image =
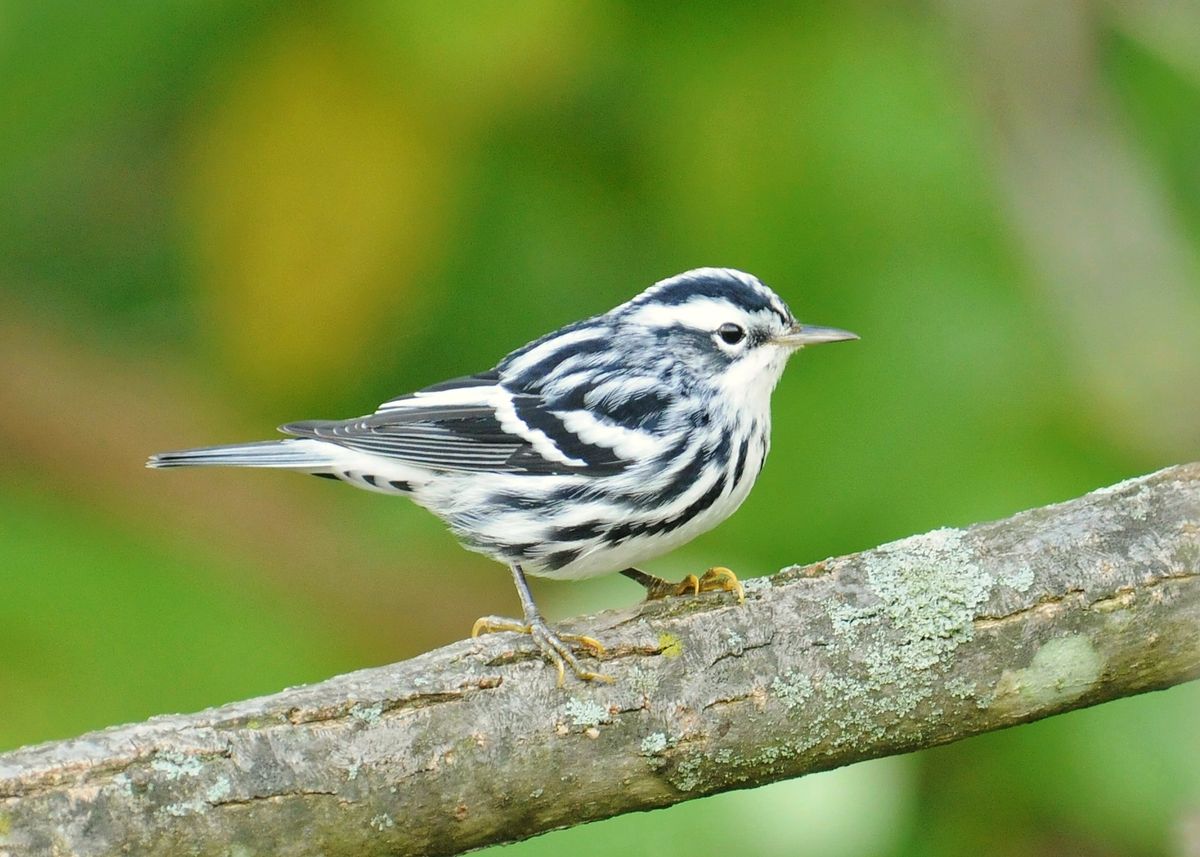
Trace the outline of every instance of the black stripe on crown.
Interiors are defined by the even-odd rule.
[[[723,299],[750,313],[768,310],[778,315],[785,324],[790,324],[789,314],[778,297],[757,279],[745,274],[725,269],[698,269],[663,281],[632,302],[635,307],[651,303],[669,306],[681,305],[695,298],[710,298]]]

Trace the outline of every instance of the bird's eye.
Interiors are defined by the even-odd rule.
[[[735,345],[743,340],[746,336],[746,332],[744,328],[734,323],[725,323],[720,326],[716,332],[723,342],[729,345]]]

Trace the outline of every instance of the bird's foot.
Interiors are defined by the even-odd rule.
[[[739,604],[744,603],[745,599],[745,591],[743,585],[733,571],[726,567],[716,566],[708,569],[701,577],[699,581],[699,592],[716,591],[725,591],[734,593]]]
[[[563,687],[565,679],[565,667],[569,666],[580,680],[611,683],[615,680],[608,675],[587,670],[581,665],[571,649],[571,645],[589,652],[597,658],[606,653],[605,647],[597,640],[589,636],[554,632],[539,616],[528,622],[492,616],[479,618],[473,626],[471,636],[476,637],[482,634],[505,631],[530,635],[537,644],[543,655],[557,670],[557,685]]]
[[[655,600],[671,596],[694,595],[711,591],[725,591],[732,592],[736,595],[738,603],[743,603],[745,599],[744,588],[734,573],[726,567],[717,566],[708,569],[700,578],[691,573],[677,583],[671,582],[632,568],[625,570],[621,573],[641,584],[647,591],[646,600]]]

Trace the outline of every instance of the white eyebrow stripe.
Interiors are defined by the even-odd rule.
[[[704,330],[714,330],[722,323],[733,321],[746,321],[746,313],[727,301],[709,297],[698,297],[677,305],[668,305],[649,303],[637,309],[627,317],[630,322],[648,327],[670,327],[678,325]]]

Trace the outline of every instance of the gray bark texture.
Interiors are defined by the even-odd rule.
[[[610,648],[599,668],[616,678],[612,685],[569,680],[561,690],[528,639],[508,632],[453,644],[411,660],[193,714],[162,717],[0,755],[0,855],[447,855],[635,810],[643,810],[937,744],[1193,679],[1200,675],[1200,463],[1171,468],[1058,504],[961,530],[945,529],[748,582],[744,605],[726,593],[673,599],[570,621],[567,629],[597,637]]]

